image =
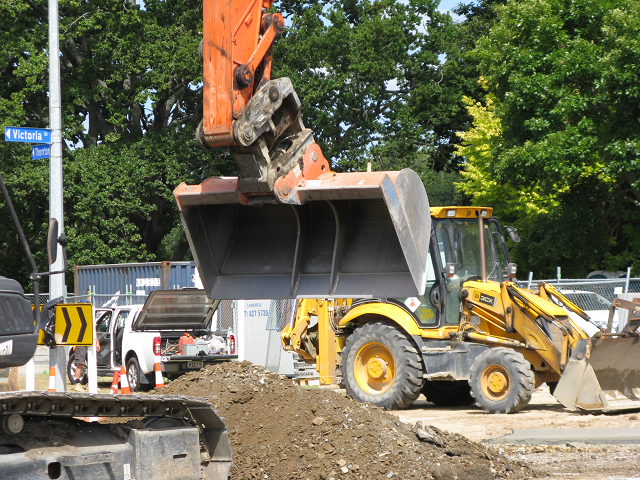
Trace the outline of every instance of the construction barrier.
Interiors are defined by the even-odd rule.
[[[51,366],[50,369],[49,382],[48,387],[48,391],[55,392],[56,390],[55,370],[55,366]]]
[[[119,379],[120,373],[119,371],[115,371],[113,377],[112,383],[110,389],[112,394],[116,394],[118,393]]]
[[[160,363],[156,362],[155,362],[154,366],[155,374],[155,378],[156,388],[161,388],[165,386],[162,373],[161,371],[161,367]]]
[[[127,375],[124,366],[121,366],[120,375],[121,390],[121,394],[131,394],[130,386],[129,385]]]

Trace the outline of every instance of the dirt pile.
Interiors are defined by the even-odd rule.
[[[533,475],[529,467],[500,455],[496,449],[471,442],[464,437],[420,424],[412,426],[399,422],[396,417],[375,406],[359,403],[334,391],[301,387],[290,380],[247,362],[232,362],[206,367],[202,370],[185,375],[155,393],[197,396],[207,399],[225,420],[230,432],[231,443],[234,453],[233,479],[308,479],[312,480],[349,479],[459,479],[480,480],[500,478],[521,479]]]

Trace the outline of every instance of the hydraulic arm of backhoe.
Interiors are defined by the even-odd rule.
[[[430,230],[429,204],[421,180],[414,171],[359,173],[333,173],[309,129],[302,123],[300,101],[289,78],[271,79],[271,49],[276,35],[284,29],[284,21],[279,13],[266,13],[273,0],[204,0],[202,53],[204,93],[204,117],[196,135],[202,145],[211,148],[228,147],[238,166],[238,177],[211,178],[196,186],[181,184],[174,192],[189,242],[208,294],[216,299],[348,296],[405,296],[424,294]]]

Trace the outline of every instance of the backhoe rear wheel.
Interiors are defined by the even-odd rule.
[[[347,339],[342,354],[341,370],[347,394],[358,401],[367,402],[388,409],[404,408],[412,404],[419,396],[423,385],[423,372],[422,361],[417,349],[408,336],[393,323],[386,321],[376,321],[364,325],[356,329]]]
[[[530,402],[535,384],[535,377],[530,364],[521,354],[511,349],[499,347],[490,349],[478,356],[471,368],[469,383],[471,387],[471,394],[474,398],[477,405],[488,413],[513,413],[522,409]]]

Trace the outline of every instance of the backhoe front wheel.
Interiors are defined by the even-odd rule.
[[[341,370],[347,394],[358,401],[367,402],[388,409],[404,408],[412,404],[419,396],[423,385],[423,374],[422,361],[417,349],[408,336],[391,322],[381,321],[366,324],[356,329],[347,339],[342,354]]]
[[[535,378],[530,364],[519,352],[506,348],[499,347],[487,350],[477,357],[471,368],[469,382],[471,389],[471,394],[476,401],[477,405],[488,413],[513,413],[522,409],[530,402],[535,383]]]

